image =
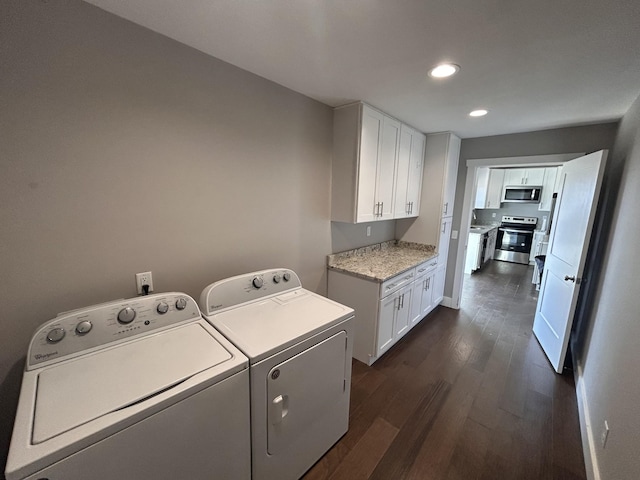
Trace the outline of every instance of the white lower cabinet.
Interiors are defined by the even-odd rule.
[[[446,274],[446,264],[438,266],[434,276],[433,297],[433,302],[434,306],[439,305],[442,301],[444,297],[444,290]]]
[[[328,270],[328,297],[355,309],[355,329],[353,357],[369,365],[373,363],[441,302],[444,285],[444,274],[441,281],[441,287],[438,286],[438,278],[437,259],[432,259],[381,283],[331,269]],[[446,271],[443,267],[442,274]]]
[[[410,319],[410,328],[421,320],[435,307],[433,293],[437,264],[437,260],[433,260],[416,268],[416,278],[413,285]]]

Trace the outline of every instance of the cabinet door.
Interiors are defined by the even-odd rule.
[[[490,169],[489,174],[485,207],[483,208],[498,209],[501,207],[501,201],[503,194],[503,190],[505,171],[504,169]]]
[[[438,255],[438,263],[442,264],[442,263],[446,264],[448,256],[450,241],[452,225],[452,217],[442,218],[441,224],[438,243],[437,247]]]
[[[400,290],[397,294],[399,300],[397,309],[395,313],[394,330],[394,341],[406,334],[409,329],[410,323],[411,301],[413,285],[409,285]]]
[[[525,182],[526,185],[535,186],[542,186],[544,181],[545,168],[530,168],[526,169]]]
[[[418,322],[422,317],[421,313],[422,311],[422,300],[423,292],[426,282],[427,275],[423,275],[418,278],[416,278],[412,286],[410,317],[409,324],[410,322],[410,328]]]
[[[410,212],[410,207],[408,197],[410,169],[412,142],[413,134],[412,130],[402,124],[401,128],[396,177],[394,211],[394,218],[403,218],[409,216]]]
[[[367,107],[363,105],[362,110],[360,145],[360,153],[358,166],[357,210],[357,222],[368,222],[377,220],[378,210],[376,203],[376,184],[378,164],[378,157],[382,140],[383,114]]]
[[[424,318],[434,307],[433,300],[433,291],[435,282],[435,278],[437,270],[433,270],[433,271],[429,273],[425,279],[423,287],[421,293],[421,312],[420,319]]]
[[[414,131],[412,137],[407,194],[407,202],[409,205],[409,216],[414,217],[418,216],[420,207],[423,171],[424,164],[425,146],[426,137],[421,133]]]
[[[471,273],[479,268],[479,258],[481,254],[480,243],[481,239],[481,235],[478,233],[469,233],[465,263],[464,273]],[[446,262],[441,262],[445,267],[446,269]]]
[[[376,177],[376,186],[375,203],[380,205],[377,219],[384,220],[393,218],[393,209],[395,178],[395,168],[398,154],[400,139],[400,122],[388,117],[384,116],[383,122],[382,139],[382,143],[380,152]]]
[[[445,283],[446,271],[446,265],[440,265],[436,271],[434,276],[433,287],[433,307],[439,305],[443,299],[444,287]]]
[[[509,186],[520,185],[524,184],[525,178],[525,169],[513,168],[515,169],[505,169],[504,182],[504,186]]]
[[[455,192],[461,140],[457,137],[453,135],[449,135],[449,139],[447,147],[447,151],[444,169],[443,195],[442,206],[442,217],[449,217],[453,216]]]
[[[399,296],[397,292],[380,300],[376,349],[376,356],[380,356],[384,352],[393,345],[394,337],[394,323],[395,313],[400,300]]]
[[[542,185],[541,199],[537,209],[540,211],[550,211],[553,196],[558,168],[556,167],[550,167],[544,169],[544,179]]]
[[[486,208],[488,189],[489,177],[490,171],[489,167],[478,167],[477,170],[476,195],[474,204],[474,208],[478,209],[482,209]]]

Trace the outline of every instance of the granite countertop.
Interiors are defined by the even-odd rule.
[[[394,240],[326,256],[328,268],[353,275],[362,278],[382,282],[390,278],[414,267],[437,256],[435,246]]]
[[[470,228],[470,233],[484,234],[498,227],[498,225],[472,225]]]

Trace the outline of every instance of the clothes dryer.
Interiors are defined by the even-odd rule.
[[[190,479],[250,479],[249,379],[247,358],[204,320],[194,299],[182,293],[165,293],[112,302],[65,313],[46,323],[35,333],[30,344],[6,469],[6,480],[91,480]]]
[[[206,319],[230,340],[249,358],[251,386],[252,480],[281,480],[298,479],[348,430],[354,310],[302,288],[299,278],[293,271],[281,268],[244,274],[211,284],[202,291],[199,303]]]

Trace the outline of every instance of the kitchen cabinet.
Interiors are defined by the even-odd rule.
[[[544,168],[513,168],[509,169],[505,169],[504,186],[524,185],[537,186],[542,186],[544,179]]]
[[[475,204],[473,208],[484,209],[499,209],[501,205],[503,187],[504,183],[505,169],[498,169],[486,167],[480,167],[478,170],[478,177]]]
[[[410,328],[412,327],[427,315],[435,307],[434,300],[433,291],[435,283],[435,276],[438,262],[436,258],[416,267],[416,277],[413,285],[413,289],[411,301]]]
[[[424,158],[424,153],[426,136],[402,123],[400,133],[400,143],[398,155],[397,170],[395,188],[394,211],[394,218],[398,218],[415,217],[419,215],[420,205],[420,196],[422,185],[422,178]]]
[[[446,264],[439,264],[434,276],[433,297],[433,302],[434,306],[439,305],[443,301],[444,297],[444,292],[446,273]]]
[[[495,248],[496,248],[497,232],[497,228],[492,228],[487,234],[487,241],[483,259],[483,264],[490,260],[494,258]]]
[[[353,223],[358,223],[392,219],[395,189],[396,169],[400,140],[400,122],[363,103],[358,103],[334,109],[334,151],[332,169],[332,220]]]
[[[442,187],[441,214],[442,217],[452,217],[453,213],[460,148],[461,142],[459,138],[449,133],[437,134],[428,136],[427,145],[427,151],[426,155],[444,155],[444,174]],[[429,142],[430,140],[433,148],[430,148]],[[444,146],[440,144],[444,142]]]
[[[482,266],[482,247],[483,235],[479,233],[470,232],[468,237],[467,250],[464,273],[472,273],[477,270]]]
[[[369,365],[372,364],[442,301],[442,294],[437,295],[437,274],[438,258],[433,258],[381,283],[336,270],[328,269],[328,294],[329,298],[354,308],[356,312],[353,357]]]
[[[448,256],[452,226],[452,217],[442,218],[440,232],[437,245],[436,246],[436,250],[438,253],[439,262],[446,264]]]
[[[556,187],[556,183],[559,167],[548,167],[544,169],[544,179],[542,185],[542,190],[540,200],[538,207],[538,211],[550,211],[553,197],[553,194],[557,192]]]

